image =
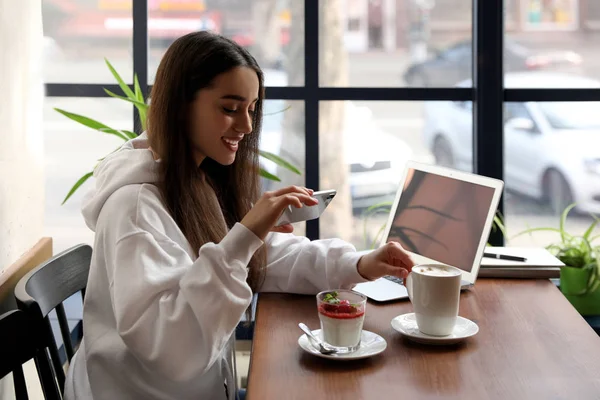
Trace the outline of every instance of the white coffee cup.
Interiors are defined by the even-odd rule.
[[[413,266],[412,272],[406,277],[405,283],[409,297],[414,309],[418,328],[424,334],[435,336],[446,336],[451,334],[456,323],[458,313],[462,273],[460,269],[442,264],[425,264]]]

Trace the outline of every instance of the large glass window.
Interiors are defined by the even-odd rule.
[[[406,162],[410,160],[425,163],[450,163],[454,166],[470,171],[472,156],[472,118],[471,103],[453,102],[428,102],[338,101],[340,102],[321,102],[320,170],[321,176],[320,188],[325,189],[335,188],[339,193],[320,219],[321,237],[340,237],[353,243],[357,248],[364,249],[373,245],[388,217],[389,205],[394,199]],[[378,204],[382,206],[374,213],[369,208]]]
[[[471,78],[472,62],[471,48],[472,28],[472,0],[402,1],[378,0],[355,0],[333,1],[321,0],[320,5],[320,32],[321,62],[335,69],[337,74],[320,73],[320,86],[353,87],[451,87],[460,82]]]
[[[486,135],[472,130],[472,101],[378,101],[390,95],[397,100],[397,92],[361,92],[363,87],[413,87],[427,90],[427,98],[454,98],[435,88],[470,87],[472,75],[473,2],[469,0],[322,0],[314,4],[288,0],[148,0],[148,82],[153,83],[156,68],[167,47],[178,37],[189,32],[206,29],[219,32],[248,48],[266,71],[266,85],[280,87],[275,95],[294,100],[268,100],[261,148],[279,155],[299,169],[300,176],[262,157],[264,169],[280,178],[281,182],[263,179],[263,189],[268,190],[291,184],[306,184],[306,152],[305,101],[320,100],[318,139],[320,147],[319,174],[321,188],[339,186],[339,206],[355,220],[362,210],[378,201],[390,199],[389,195],[373,196],[360,180],[363,173],[386,169],[385,152],[399,144],[394,164],[406,153],[421,160],[472,172],[474,135]],[[594,133],[598,128],[598,102],[527,102],[520,89],[600,88],[599,64],[594,55],[600,35],[600,8],[586,0],[505,0],[504,72],[506,88],[523,103],[506,103],[504,113],[504,177],[507,185],[505,214],[511,232],[515,233],[522,226],[539,226],[558,222],[556,213],[571,200],[581,201],[580,183],[592,188],[597,159],[592,155]],[[54,105],[132,130],[132,106],[112,99],[93,99],[81,83],[115,83],[103,60],[106,56],[128,83],[132,81],[133,2],[139,0],[78,0],[71,2],[48,0],[43,2],[46,83],[67,83],[59,88],[61,95],[79,94],[85,98],[48,98],[46,103],[45,126],[49,184],[47,204],[59,204],[71,183],[92,166],[95,154],[111,150],[114,138],[83,128],[50,109]],[[305,57],[319,56],[319,86],[347,88],[350,101],[320,101],[324,89],[310,88],[305,92],[285,88],[304,85]],[[543,137],[546,143],[561,141],[561,152],[582,158],[565,167],[555,163],[534,180],[525,182],[533,164],[550,165],[551,149],[541,150]],[[47,206],[48,227],[67,211],[79,215],[78,193],[64,207]],[[323,220],[320,225],[322,236],[344,236],[349,232]],[[318,48],[306,47],[305,30],[319,26]],[[65,140],[78,142],[78,153],[64,159],[60,152]],[[383,134],[379,151],[367,151],[378,143],[370,137]],[[524,156],[534,141],[540,146],[531,148],[539,157]],[[330,97],[345,99],[345,92],[328,92]],[[592,192],[583,201],[593,205],[596,196]],[[488,70],[480,63],[478,73],[484,77]],[[385,190],[394,193],[393,183]],[[519,163],[527,159],[526,168]]]
[[[600,44],[600,9],[596,1],[570,0],[513,0],[508,3],[507,13],[512,16],[513,23],[506,25],[504,57],[505,85],[509,88],[580,88],[597,87],[600,83],[599,61],[597,55],[597,51]],[[584,80],[576,77],[590,78]]]
[[[304,0],[156,0],[148,2],[149,14],[148,22],[150,45],[148,70],[150,84],[154,81],[156,69],[165,51],[175,39],[190,32],[201,30],[210,30],[221,34],[232,39],[250,51],[264,70],[268,86],[300,86],[304,84]]]
[[[559,217],[563,210],[572,203],[577,203],[577,208],[569,214],[567,230],[573,234],[583,234],[593,221],[589,213],[600,213],[600,158],[597,150],[600,143],[600,102],[566,102],[527,102],[523,103],[506,103],[504,132],[505,160],[504,172],[506,192],[505,211],[509,236],[513,236],[530,228],[548,227],[557,228],[559,224]],[[546,245],[559,239],[555,232],[540,231],[531,234],[517,237],[510,244],[529,245]]]
[[[132,53],[132,0],[76,0],[72,1],[52,0],[42,0],[44,37],[43,45],[44,57],[44,81],[50,83],[113,83],[114,79],[105,64],[104,58],[108,59],[128,83],[133,82]]]

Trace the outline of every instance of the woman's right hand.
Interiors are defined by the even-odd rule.
[[[274,226],[285,209],[289,206],[300,208],[304,205],[311,206],[318,204],[318,200],[312,196],[313,190],[296,186],[290,186],[275,191],[265,192],[257,202],[241,221],[241,223],[254,233],[258,237],[263,240],[270,231],[289,233],[293,231],[292,224],[287,224],[276,227]]]

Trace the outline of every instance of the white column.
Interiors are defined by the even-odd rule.
[[[42,122],[43,90],[42,73],[42,44],[43,38],[42,23],[41,0],[0,0],[0,272],[36,243],[43,233],[44,193],[44,182],[43,167],[44,163]],[[37,376],[32,360],[24,366],[31,399],[42,399],[39,381],[30,379]],[[15,398],[11,375],[0,381],[0,398]]]
[[[0,0],[0,271],[13,262],[30,247],[34,245],[43,233],[44,191],[44,177],[43,173],[44,157],[43,151],[42,110],[44,92],[42,78],[42,44],[43,40],[41,6],[41,0],[16,1],[12,0]]]

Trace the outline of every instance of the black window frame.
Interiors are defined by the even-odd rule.
[[[503,84],[504,1],[473,0],[472,53],[476,55],[472,68],[473,88],[456,87],[450,88],[415,88],[319,87],[319,0],[305,0],[304,7],[305,85],[298,87],[266,87],[266,98],[276,100],[299,100],[305,102],[305,181],[307,186],[318,191],[320,174],[319,163],[319,105],[321,101],[338,101],[351,100],[376,101],[471,101],[473,105],[473,172],[493,178],[503,179],[504,160],[503,110],[504,102],[553,101],[600,101],[600,89],[504,89]],[[148,76],[148,7],[146,0],[132,0],[133,36],[133,73],[137,74],[143,93],[149,93]],[[119,89],[117,84],[94,84],[48,83],[46,87],[46,97],[107,97],[104,87],[116,93]],[[309,239],[319,239],[319,220],[307,221],[306,234]],[[504,239],[499,229],[490,234],[491,245],[504,245]],[[137,112],[133,106],[135,130],[140,131]],[[503,214],[504,204],[501,198],[498,210]]]

